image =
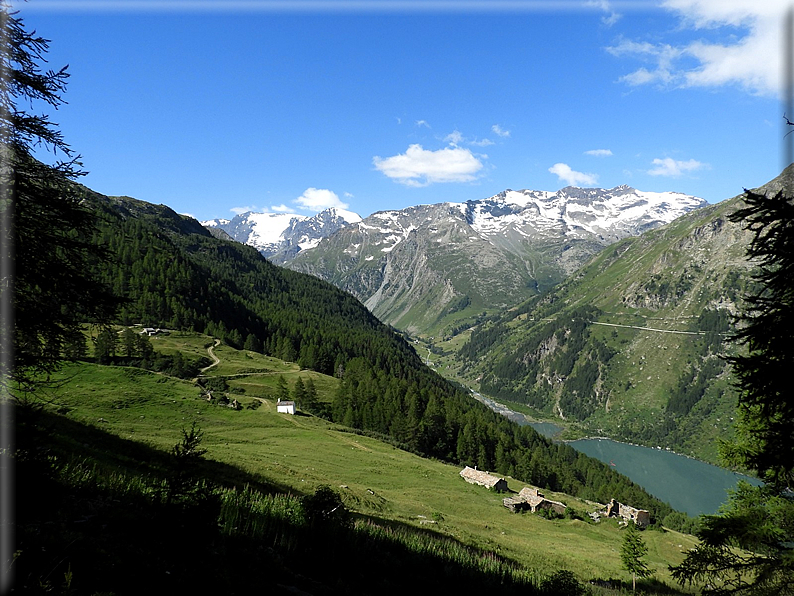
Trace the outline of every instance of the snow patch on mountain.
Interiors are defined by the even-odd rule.
[[[520,191],[507,190],[490,198],[459,204],[459,209],[464,207],[471,227],[483,236],[501,235],[511,231],[527,237],[545,233],[575,237],[590,235],[600,238],[609,236],[613,239],[641,233],[647,229],[668,223],[687,212],[708,204],[703,199],[675,192],[656,192],[640,191],[624,185],[609,189],[599,189],[567,187],[555,192],[526,190]]]
[[[206,227],[216,227],[224,230],[235,240],[255,247],[266,257],[277,263],[283,263],[294,257],[298,252],[315,248],[323,238],[350,224],[361,222],[362,218],[354,212],[342,209],[330,208],[312,216],[296,214],[247,212],[239,215],[231,220],[217,219],[201,222]]]

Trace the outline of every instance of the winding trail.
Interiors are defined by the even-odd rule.
[[[221,342],[220,339],[215,339],[215,343],[207,348],[208,354],[213,361],[212,363],[206,367],[202,368],[199,372],[203,374],[206,371],[220,363],[220,359],[214,354],[214,348],[220,345]]]

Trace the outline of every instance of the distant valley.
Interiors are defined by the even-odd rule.
[[[564,437],[599,436],[664,448],[716,463],[719,440],[731,438],[737,400],[730,369],[723,357],[736,348],[726,341],[734,330],[733,316],[743,309],[742,299],[749,289],[752,265],[745,257],[751,234],[727,217],[744,204],[741,195],[685,214],[664,226],[612,244],[553,289],[452,336],[441,337],[426,345],[438,369],[489,396],[511,404],[538,419],[555,420],[568,429]],[[771,195],[781,189],[792,176],[792,169],[755,191]]]

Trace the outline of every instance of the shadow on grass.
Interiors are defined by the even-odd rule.
[[[498,588],[501,594],[535,594],[535,585],[528,572],[492,553],[485,553],[430,530],[364,516],[353,526],[307,526],[298,496],[271,497],[290,489],[221,462],[203,461],[193,470],[194,488],[175,497],[163,498],[163,488],[177,472],[171,454],[56,414],[23,409],[17,413],[16,552],[12,570],[19,593],[134,594],[162,591],[169,593],[197,593],[246,594],[264,589],[269,593],[354,594],[399,594]],[[278,507],[262,508],[262,503],[275,503]],[[238,490],[217,490],[219,486]]]
[[[54,455],[67,458],[85,458],[111,470],[132,474],[145,474],[161,480],[167,480],[173,473],[172,454],[142,442],[124,438],[106,431],[95,425],[83,423],[64,416],[45,411],[29,412],[17,410],[17,427],[37,436],[40,441],[47,434],[50,449]],[[193,476],[221,486],[242,486],[249,485],[263,492],[271,493],[278,492],[295,494],[295,490],[272,479],[250,473],[230,464],[202,458],[193,472]],[[26,440],[18,431],[17,442],[21,443]]]

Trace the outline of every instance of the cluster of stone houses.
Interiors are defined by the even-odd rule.
[[[566,504],[545,498],[543,494],[536,488],[525,487],[515,496],[503,498],[503,505],[513,512],[529,511],[534,513],[543,510],[549,510],[561,515],[565,514]],[[602,517],[621,518],[627,522],[632,521],[638,526],[644,528],[650,524],[650,513],[646,510],[638,509],[620,503],[612,499],[605,509],[591,514],[596,521]],[[506,479],[467,466],[460,472],[460,476],[470,483],[486,487],[499,492],[509,491]]]
[[[150,337],[166,333],[166,331],[160,328],[156,328],[144,327],[142,331],[139,332],[140,335],[146,335]]]
[[[551,510],[560,514],[564,514],[566,507],[563,503],[547,499],[535,488],[526,487],[516,496],[503,499],[504,505],[514,512],[529,510],[533,513],[543,509]],[[468,483],[480,485],[499,492],[505,492],[509,490],[506,479],[467,466],[459,473]]]

